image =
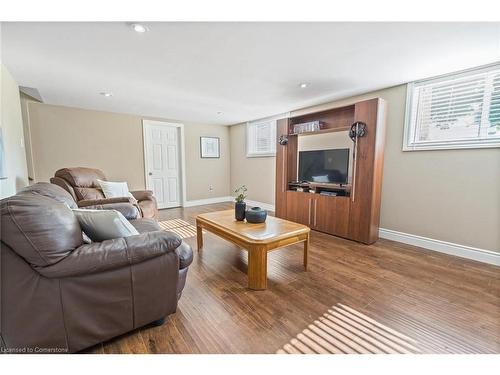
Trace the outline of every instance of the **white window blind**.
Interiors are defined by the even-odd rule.
[[[494,147],[500,147],[500,64],[485,68],[472,70],[439,78],[412,83],[408,85],[408,91],[405,129],[404,150]]]
[[[276,153],[276,142],[277,120],[287,116],[281,115],[269,118],[248,122],[246,128],[246,150],[247,157],[259,157],[274,156]]]

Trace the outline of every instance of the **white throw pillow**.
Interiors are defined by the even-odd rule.
[[[139,233],[128,221],[121,213],[115,210],[102,210],[80,209],[72,209],[73,212],[77,218],[83,231],[92,241],[99,242],[110,239],[127,237],[129,236],[138,235]]]
[[[127,182],[113,182],[100,180],[98,179],[97,181],[101,187],[102,190],[106,198],[123,197],[131,197],[128,186]]]

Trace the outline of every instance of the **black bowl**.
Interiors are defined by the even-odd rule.
[[[252,208],[247,210],[245,216],[246,219],[248,223],[264,223],[267,217],[267,211],[259,207],[254,207]]]

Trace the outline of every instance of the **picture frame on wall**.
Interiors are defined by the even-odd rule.
[[[217,137],[200,137],[200,150],[201,158],[220,158],[220,139]]]

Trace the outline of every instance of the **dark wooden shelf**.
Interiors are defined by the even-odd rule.
[[[319,134],[335,132],[344,131],[350,130],[350,126],[341,126],[343,127],[329,128],[323,129],[316,131],[305,132],[299,133],[290,133],[289,136],[297,136],[308,135]]]
[[[351,184],[326,183],[313,182],[309,182],[299,183],[289,182],[288,184],[289,186],[293,186],[309,188],[322,188],[336,190],[350,190],[351,188]]]
[[[304,114],[290,118],[288,122],[288,134],[291,135],[297,134],[301,135],[312,134],[318,134],[336,131],[348,130],[354,121],[355,109],[355,105],[349,105],[347,106],[334,108],[318,112]],[[298,133],[293,133],[293,126],[297,124],[309,122],[312,121],[320,121],[322,129],[316,132]]]

